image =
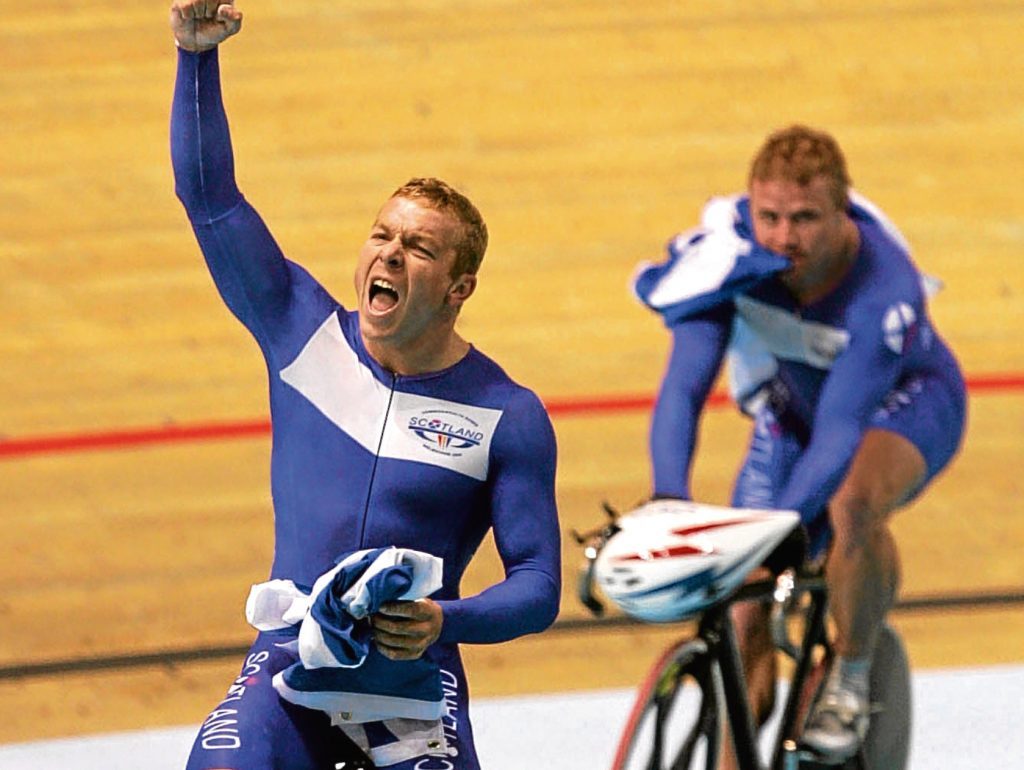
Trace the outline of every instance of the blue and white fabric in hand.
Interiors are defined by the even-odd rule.
[[[444,701],[438,666],[425,659],[410,661],[390,661],[376,650],[368,617],[378,611],[383,603],[398,600],[416,600],[430,595],[441,587],[443,561],[437,557],[413,550],[390,547],[357,551],[346,556],[332,569],[318,578],[309,590],[289,580],[274,580],[253,586],[246,604],[246,617],[250,624],[261,631],[273,631],[299,625],[298,639],[281,646],[298,653],[298,662],[274,676],[273,684],[283,698],[291,702],[327,712],[335,723],[358,723],[397,718],[424,720],[438,719],[444,712]]]
[[[638,266],[631,282],[633,292],[641,302],[660,314],[668,326],[711,309],[732,298],[764,279],[789,267],[789,260],[759,246],[738,214],[737,207],[738,196],[712,198],[703,210],[699,227],[676,236],[668,245],[667,260],[658,264],[645,262]]]

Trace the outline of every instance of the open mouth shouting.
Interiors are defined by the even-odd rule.
[[[371,281],[368,291],[368,308],[373,314],[382,315],[388,313],[398,304],[399,294],[393,283],[383,278],[376,278]]]

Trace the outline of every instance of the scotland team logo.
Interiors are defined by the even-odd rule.
[[[453,411],[441,409],[427,409],[410,418],[408,425],[409,430],[423,441],[422,446],[431,451],[451,456],[459,456],[481,444],[485,436],[478,423],[470,417]]]
[[[915,336],[917,323],[916,313],[909,304],[901,302],[889,307],[883,316],[883,337],[887,347],[898,355],[905,352]]]

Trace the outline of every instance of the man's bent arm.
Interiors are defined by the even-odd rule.
[[[496,546],[505,568],[505,580],[473,597],[440,602],[444,615],[440,642],[489,643],[506,641],[522,635],[541,631],[554,621],[559,607],[561,577],[560,558],[560,538],[554,487],[556,459],[555,436],[546,412],[534,394],[523,391],[516,396],[518,408],[507,408],[496,434],[495,476],[492,487],[492,519]]]
[[[841,484],[872,415],[895,384],[901,371],[899,356],[887,349],[878,334],[862,334],[854,336],[849,347],[836,361],[823,388],[816,410],[811,440],[807,448],[802,454],[778,500],[778,508],[798,510],[807,522],[825,506]]]

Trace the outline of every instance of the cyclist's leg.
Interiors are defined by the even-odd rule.
[[[774,708],[777,676],[776,653],[770,625],[770,604],[758,601],[736,603],[732,609],[732,618],[741,654],[755,726],[760,727],[768,721]]]
[[[836,651],[841,655],[853,657],[870,654],[886,611],[894,600],[899,578],[898,553],[888,525],[894,512],[921,492],[948,463],[959,447],[964,425],[964,400],[961,386],[938,378],[915,377],[897,386],[874,416],[845,478],[828,505],[835,538],[827,567],[832,614],[837,626]]]
[[[854,754],[863,741],[869,725],[871,653],[884,619],[895,597],[899,570],[897,548],[888,527],[889,515],[924,482],[927,467],[920,451],[904,437],[886,430],[870,429],[865,435],[845,479],[828,506],[833,530],[833,543],[826,570],[831,613],[835,626],[835,657],[825,686],[805,730],[803,741],[823,756],[836,762]]]
[[[833,532],[833,544],[826,571],[832,616],[836,626],[835,648],[838,655],[850,658],[862,658],[872,650],[883,619],[895,598],[899,577],[898,552],[888,524],[893,512],[922,485],[928,473],[924,457],[915,445],[902,436],[885,430],[871,429],[866,433],[844,480],[829,506]]]
[[[294,656],[275,647],[272,638],[260,636],[244,661],[239,677],[230,685],[224,698],[205,719],[195,740],[186,770],[206,770],[210,768],[245,768],[249,770],[318,770],[335,767],[342,763],[351,768],[372,766],[356,762],[363,755],[340,730],[332,727],[326,714],[296,706],[281,699],[272,684],[273,674],[294,663]]]
[[[867,729],[870,662],[885,617],[895,598],[899,579],[898,552],[888,524],[895,510],[917,495],[950,460],[959,445],[963,422],[963,401],[955,388],[940,380],[916,378],[900,385],[875,414],[844,480],[828,505],[834,537],[826,572],[832,617],[836,627],[836,660],[824,694],[804,736],[807,743],[836,758],[855,752]]]

